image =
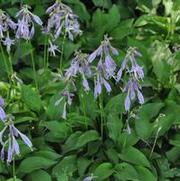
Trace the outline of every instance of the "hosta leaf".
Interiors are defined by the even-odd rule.
[[[62,174],[62,172],[66,172],[70,174],[71,174],[75,171],[77,170],[77,159],[75,155],[68,155],[70,156],[66,156],[53,168],[52,173],[52,175],[57,178],[60,178],[60,174]]]
[[[69,138],[68,138],[63,146],[63,152],[65,153],[71,151],[75,149],[77,149],[77,145],[76,144],[79,138],[82,133],[81,131],[78,131],[74,133],[69,136]]]
[[[85,158],[80,158],[77,160],[77,164],[79,175],[82,176],[84,175],[88,167],[92,162],[92,161]]]
[[[157,179],[152,173],[150,170],[144,167],[140,166],[136,166],[136,169],[139,175],[139,179],[141,180],[156,181],[157,181]]]
[[[105,180],[107,178],[112,175],[113,171],[113,167],[112,164],[107,162],[106,164],[106,162],[101,164],[95,169],[94,174],[94,176],[97,176],[97,180],[102,181],[100,180]]]
[[[119,136],[121,132],[121,130],[123,125],[121,119],[120,120],[119,116],[113,114],[109,114],[108,116],[107,127],[109,132],[109,136],[112,140],[116,142],[117,141]]]
[[[46,171],[42,170],[39,170],[35,171],[29,174],[28,175],[26,178],[27,181],[38,181],[36,180],[41,181],[52,181],[52,178],[51,177]]]
[[[77,142],[76,146],[79,147],[81,147],[85,145],[90,142],[98,140],[99,138],[98,132],[94,130],[90,130],[81,135],[77,141]]]
[[[116,173],[116,177],[123,181],[130,180],[138,180],[138,174],[135,168],[131,165],[127,163],[123,162],[124,163],[117,164],[114,169],[115,169]]]
[[[148,167],[150,167],[150,164],[146,157],[142,152],[137,149],[133,147],[129,147],[125,149],[124,148],[121,154],[119,154],[119,156],[122,160],[132,163],[136,165]]]
[[[22,100],[28,107],[34,111],[40,111],[42,104],[40,97],[40,96],[34,89],[29,86],[23,85],[21,88],[21,96]]]
[[[137,120],[135,122],[135,128],[137,133],[141,138],[145,139],[151,136],[151,134],[153,130],[153,126],[151,122],[150,122],[153,117],[157,116],[157,115],[160,110],[164,105],[163,103],[151,103],[143,105],[139,111],[138,115],[137,116]]]
[[[21,162],[19,167],[18,168],[17,172],[19,173],[23,173],[25,174],[30,173],[35,170],[42,169],[46,169],[50,167],[56,163],[57,162],[43,157],[33,156],[31,157],[29,157],[25,159]]]

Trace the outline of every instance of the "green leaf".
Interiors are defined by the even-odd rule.
[[[139,179],[141,180],[156,181],[157,181],[157,179],[150,171],[150,170],[144,167],[140,166],[136,166],[136,169],[139,175]]]
[[[22,100],[31,110],[36,111],[40,111],[42,104],[40,97],[40,95],[32,88],[30,86],[22,85],[21,90],[21,96]]]
[[[5,181],[23,181],[17,178],[13,179],[15,178],[11,178]]]
[[[135,128],[137,133],[141,138],[146,139],[150,137],[152,133],[153,129],[152,123],[150,122],[153,117],[157,116],[157,114],[158,114],[160,110],[164,105],[163,103],[151,103],[143,105],[142,105],[141,109],[140,109],[138,114],[137,117],[138,118],[135,122]]]
[[[111,0],[92,0],[95,6],[100,7],[106,8],[110,8],[112,5],[112,4]]]
[[[63,146],[63,152],[66,153],[73,150],[77,149],[77,144],[76,146],[77,141],[82,133],[81,131],[78,131],[74,133],[69,136],[69,138],[68,138]]]
[[[77,159],[75,155],[68,155],[70,156],[66,156],[53,168],[52,173],[52,175],[57,178],[60,178],[60,176],[62,173],[66,173],[66,172],[70,174],[71,174],[77,170]],[[66,178],[65,174],[64,177]]]
[[[123,162],[124,163],[120,163],[115,166],[114,170],[116,171],[115,174],[116,172],[116,177],[121,180],[123,181],[130,180],[138,180],[138,174],[135,168],[131,165],[127,163]]]
[[[23,173],[25,174],[30,173],[36,170],[41,169],[46,169],[50,167],[56,163],[57,162],[46,158],[35,156],[31,156],[33,157],[29,157],[25,159],[21,162],[19,167],[18,168],[17,172],[19,173]]]
[[[41,150],[39,151],[34,153],[33,155],[35,156],[42,157],[52,160],[56,160],[60,158],[62,156],[58,154],[54,151],[52,150]]]
[[[47,122],[41,123],[43,124],[41,125],[47,127],[50,132],[46,134],[46,139],[49,141],[55,142],[59,142],[59,139],[64,139],[68,137],[70,135],[71,131],[70,127],[64,122],[56,121],[51,121]]]
[[[124,113],[125,109],[124,111],[124,104],[125,94],[119,94],[117,95],[112,97],[108,102],[105,107],[105,112],[107,112],[107,114],[110,113],[120,114]]]
[[[100,32],[102,35],[106,32],[107,34],[107,32],[111,32],[115,27],[117,27],[118,24],[120,20],[120,14],[117,6],[115,5],[113,5],[113,6],[109,11],[107,14],[103,13],[102,11],[98,9],[93,15],[92,20],[92,26],[95,31],[99,34]],[[108,21],[111,19],[113,19],[113,21]]]
[[[33,48],[31,44],[26,41],[27,42],[21,42],[20,44],[20,41],[16,49],[14,57],[15,62],[19,61],[18,60],[18,59],[23,58],[28,55],[33,51]]]
[[[113,37],[113,39],[121,41],[119,40],[121,40],[129,35],[133,34],[134,31],[133,26],[133,19],[127,19],[129,20],[125,20],[120,23],[119,24],[111,33],[111,37]],[[129,31],[126,30],[128,29]]]
[[[98,132],[94,130],[91,130],[87,131],[79,137],[79,138],[76,145],[78,148],[83,146],[90,142],[98,140],[99,138]]]
[[[113,174],[113,168],[111,163],[106,162],[104,163],[103,163],[98,166],[97,167],[94,172],[94,176],[97,176],[97,180],[99,181],[104,180]]]
[[[48,105],[46,112],[49,118],[52,119],[57,119],[57,120],[61,118],[63,114],[63,112],[65,101],[66,100],[62,99],[62,97],[59,93],[57,94],[56,94],[53,96],[51,98]],[[58,105],[56,104],[58,100],[61,100]]]
[[[119,136],[121,132],[122,126],[123,126],[122,121],[119,117],[119,116],[113,114],[109,114],[108,116],[107,127],[109,132],[109,136],[112,140],[116,142],[117,141]]]
[[[35,171],[27,175],[26,180],[29,181],[38,181],[36,180],[41,181],[52,181],[51,177],[46,171],[42,170],[39,170]]]
[[[125,149],[124,148],[121,154],[119,154],[119,156],[122,160],[132,163],[136,165],[148,167],[150,167],[150,164],[146,157],[142,152],[137,149],[133,147],[129,147]]]
[[[88,158],[79,158],[77,161],[78,172],[80,176],[84,176],[85,173],[88,167],[92,162],[93,161],[86,159]]]

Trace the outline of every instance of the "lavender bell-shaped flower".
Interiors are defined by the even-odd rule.
[[[111,45],[110,40],[113,38],[108,38],[106,34],[104,37],[104,40],[102,41],[100,46],[92,53],[90,55],[88,58],[88,60],[91,64],[98,56],[99,58],[99,59],[96,69],[95,75],[95,79],[94,83],[95,85],[94,92],[94,96],[96,97],[101,94],[103,85],[105,87],[107,92],[110,93],[112,89],[108,81],[109,79],[114,78],[115,80],[115,73],[117,65],[116,64],[112,57],[113,55],[116,56],[119,54],[117,50]]]
[[[128,93],[125,99],[125,110],[128,111],[130,110],[131,101],[135,99],[136,96],[136,94],[140,104],[143,104],[144,102],[144,98],[140,90],[141,90],[141,86],[139,85],[139,81],[144,79],[144,72],[142,67],[137,64],[136,58],[142,56],[137,50],[136,48],[129,48],[125,57],[117,74],[117,78],[116,81],[118,82],[121,80],[123,72],[124,70],[129,76],[129,80],[124,89],[124,92]]]
[[[16,15],[16,17],[20,18],[18,20],[17,27],[16,36],[19,40],[19,38],[23,38],[23,39],[27,40],[31,39],[34,35],[35,32],[34,23],[39,24],[37,25],[42,26],[43,23],[42,22],[40,18],[36,15],[30,12],[31,7],[27,5],[24,5],[21,9]]]
[[[2,145],[1,154],[1,160],[4,160],[5,156],[5,149],[6,145],[8,146],[7,155],[7,162],[10,163],[13,159],[15,155],[19,155],[20,153],[20,147],[18,141],[17,143],[17,138],[20,137],[26,146],[27,145],[31,150],[33,146],[29,138],[24,134],[19,131],[14,125],[12,118],[9,118],[9,120],[5,122],[5,126],[1,132],[0,133],[0,144]],[[7,134],[8,134],[8,137],[4,136]],[[4,138],[9,138],[6,140],[4,140]]]
[[[100,46],[92,53],[90,55],[88,58],[88,60],[90,63],[94,61],[97,58],[95,57],[100,57],[99,62],[99,63],[103,64],[103,68],[104,76],[107,78],[105,79],[115,78],[114,75],[115,77],[116,64],[112,57],[112,55],[118,56],[117,55],[119,54],[117,50],[111,45],[110,40],[113,38],[108,38],[106,34],[104,37],[104,40],[102,41]]]
[[[4,99],[0,98],[0,120],[4,122],[6,118],[6,114],[3,108],[4,106]]]
[[[144,98],[140,90],[141,90],[141,88],[137,81],[138,80],[130,79],[126,85],[123,91],[127,93],[125,100],[125,110],[128,111],[130,110],[131,101],[135,99],[136,95],[137,95],[139,103],[142,104],[144,103]]]
[[[48,49],[48,51],[49,51],[51,55],[55,57],[56,56],[56,52],[60,52],[60,50],[59,50],[57,45],[53,44],[50,40],[49,42],[49,46],[50,45]]]
[[[8,33],[6,34],[10,33],[7,31],[11,30],[15,30],[17,26],[16,23],[14,23],[8,15],[4,11],[0,10],[0,37],[1,39],[4,38],[4,33]]]
[[[126,69],[127,73],[128,73],[137,80],[138,80],[138,81],[143,79],[144,77],[144,72],[142,67],[138,65],[137,60],[136,62],[136,57],[141,57],[142,55],[138,52],[136,48],[129,48],[127,52],[127,55],[125,57],[117,74],[117,78],[116,81],[119,82],[121,80],[123,71],[125,71]]]
[[[71,105],[72,103],[72,99],[74,95],[75,94],[70,93],[68,90],[64,90],[62,93],[62,97],[58,100],[56,101],[55,106],[58,106],[62,101],[64,105],[63,104],[63,109],[62,118],[65,119],[67,118],[67,105]]]
[[[48,33],[51,33],[56,40],[61,34],[67,35],[69,39],[73,41],[74,40],[74,36],[81,34],[80,26],[78,22],[78,18],[77,15],[74,14],[71,8],[61,2],[55,2],[52,6],[47,9],[46,12],[49,16],[49,17],[46,29],[45,31]]]
[[[78,75],[78,74],[82,76],[82,81],[83,79],[82,84],[83,86],[85,91],[89,91],[90,89],[89,84],[87,78],[91,77],[92,73],[91,68],[87,59],[88,56],[80,51],[78,51],[75,53],[75,57],[72,60],[70,67],[66,70],[65,77],[66,80],[72,79]]]
[[[11,47],[13,45],[14,45],[15,40],[11,39],[8,35],[3,42],[3,43],[6,47],[8,53],[10,53]]]

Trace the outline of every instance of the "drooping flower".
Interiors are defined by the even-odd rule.
[[[17,26],[17,24],[13,22],[9,16],[8,15],[8,14],[1,10],[0,11],[0,37],[1,39],[5,37],[4,34],[4,33],[8,34],[9,32],[7,31],[11,30],[15,30]]]
[[[52,6],[47,9],[46,12],[49,16],[49,17],[47,25],[45,32],[50,33],[52,34],[55,39],[56,39],[61,35],[63,34],[68,36],[69,39],[73,41],[74,40],[74,36],[81,34],[80,26],[78,22],[78,16],[74,14],[71,8],[61,2],[55,2]]]
[[[31,150],[33,146],[29,138],[24,134],[19,131],[14,125],[14,123],[11,118],[9,120],[5,122],[5,126],[1,132],[0,133],[0,144],[2,145],[1,154],[1,160],[4,160],[5,156],[5,147],[8,146],[7,155],[7,162],[10,163],[13,159],[15,155],[19,155],[20,153],[20,147],[18,141],[17,143],[17,138],[20,137],[26,146],[27,145]],[[7,140],[3,140],[7,137],[4,135],[8,135]]]
[[[4,99],[0,98],[0,120],[4,122],[6,118],[6,114],[3,108],[4,106]]]
[[[117,74],[117,79],[116,79],[118,83],[121,80],[123,71],[127,70],[125,71],[128,73],[137,80],[142,80],[144,77],[144,72],[142,67],[137,64],[136,57],[141,57],[142,55],[138,52],[136,48],[129,48],[127,52],[127,55],[125,57]]]
[[[111,45],[110,40],[113,38],[109,38],[106,34],[104,37],[104,40],[102,41],[100,46],[92,53],[90,55],[88,58],[88,60],[90,63],[94,61],[97,57],[101,57],[99,59],[99,64],[102,64],[104,76],[107,78],[105,79],[115,78],[115,73],[116,67],[117,67],[115,62],[112,57],[112,55],[118,56],[117,55],[119,54],[117,50]]]
[[[59,50],[57,45],[53,44],[50,40],[49,42],[49,46],[48,50],[52,56],[56,56],[56,52],[60,52],[60,50]]]
[[[55,106],[58,106],[62,101],[64,105],[63,104],[63,109],[62,118],[65,119],[67,118],[67,105],[71,105],[72,103],[72,99],[74,95],[73,93],[70,93],[66,88],[62,93],[61,95],[63,96],[58,100],[56,101]]]
[[[16,40],[12,40],[8,35],[3,42],[3,43],[6,47],[8,54],[10,52],[12,44],[13,46],[15,41]]]
[[[144,103],[144,98],[142,93],[141,92],[141,88],[137,80],[131,79],[130,79],[126,85],[123,91],[127,93],[125,100],[125,110],[128,111],[130,110],[131,102],[131,101],[135,99],[136,95],[137,96],[139,103],[142,104]]]
[[[66,70],[65,77],[66,80],[72,79],[78,75],[79,74],[82,78],[82,84],[84,88],[85,92],[86,91],[90,90],[89,85],[87,78],[89,78],[92,74],[91,68],[87,59],[88,55],[81,52],[82,51],[77,51],[76,53],[75,51],[75,56],[72,60],[70,67]]]
[[[31,12],[30,11],[31,7],[27,5],[23,5],[21,9],[15,16],[19,18],[18,20],[17,27],[16,36],[19,40],[19,38],[23,38],[23,39],[27,40],[31,39],[34,35],[35,31],[34,24],[35,23],[41,26],[42,26],[43,23],[42,22],[40,18],[36,15]]]

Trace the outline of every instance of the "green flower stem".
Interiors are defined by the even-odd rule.
[[[60,63],[60,71],[62,71],[63,60],[64,48],[65,41],[66,37],[66,32],[65,32],[63,37],[61,50]]]
[[[99,97],[99,104],[101,115],[101,135],[103,141],[104,127],[104,117],[103,113],[104,115],[103,101],[103,96],[102,93]]]
[[[48,60],[48,50],[47,46],[48,40],[48,38],[49,40],[48,35],[45,35],[44,49],[44,68],[47,69],[49,65]]]
[[[1,43],[0,42],[0,47],[3,59],[4,64],[5,66],[6,72],[8,76],[9,82],[11,81],[11,77],[8,66],[7,62],[3,48]]]
[[[33,49],[30,54],[31,58],[32,68],[33,68],[34,80],[37,91],[39,91],[37,79],[36,74],[37,74],[36,71],[34,58],[33,51]],[[29,42],[29,43],[32,47],[31,42]]]
[[[13,168],[13,181],[16,181],[16,170],[15,163],[15,159],[13,157],[13,166],[12,164]]]

